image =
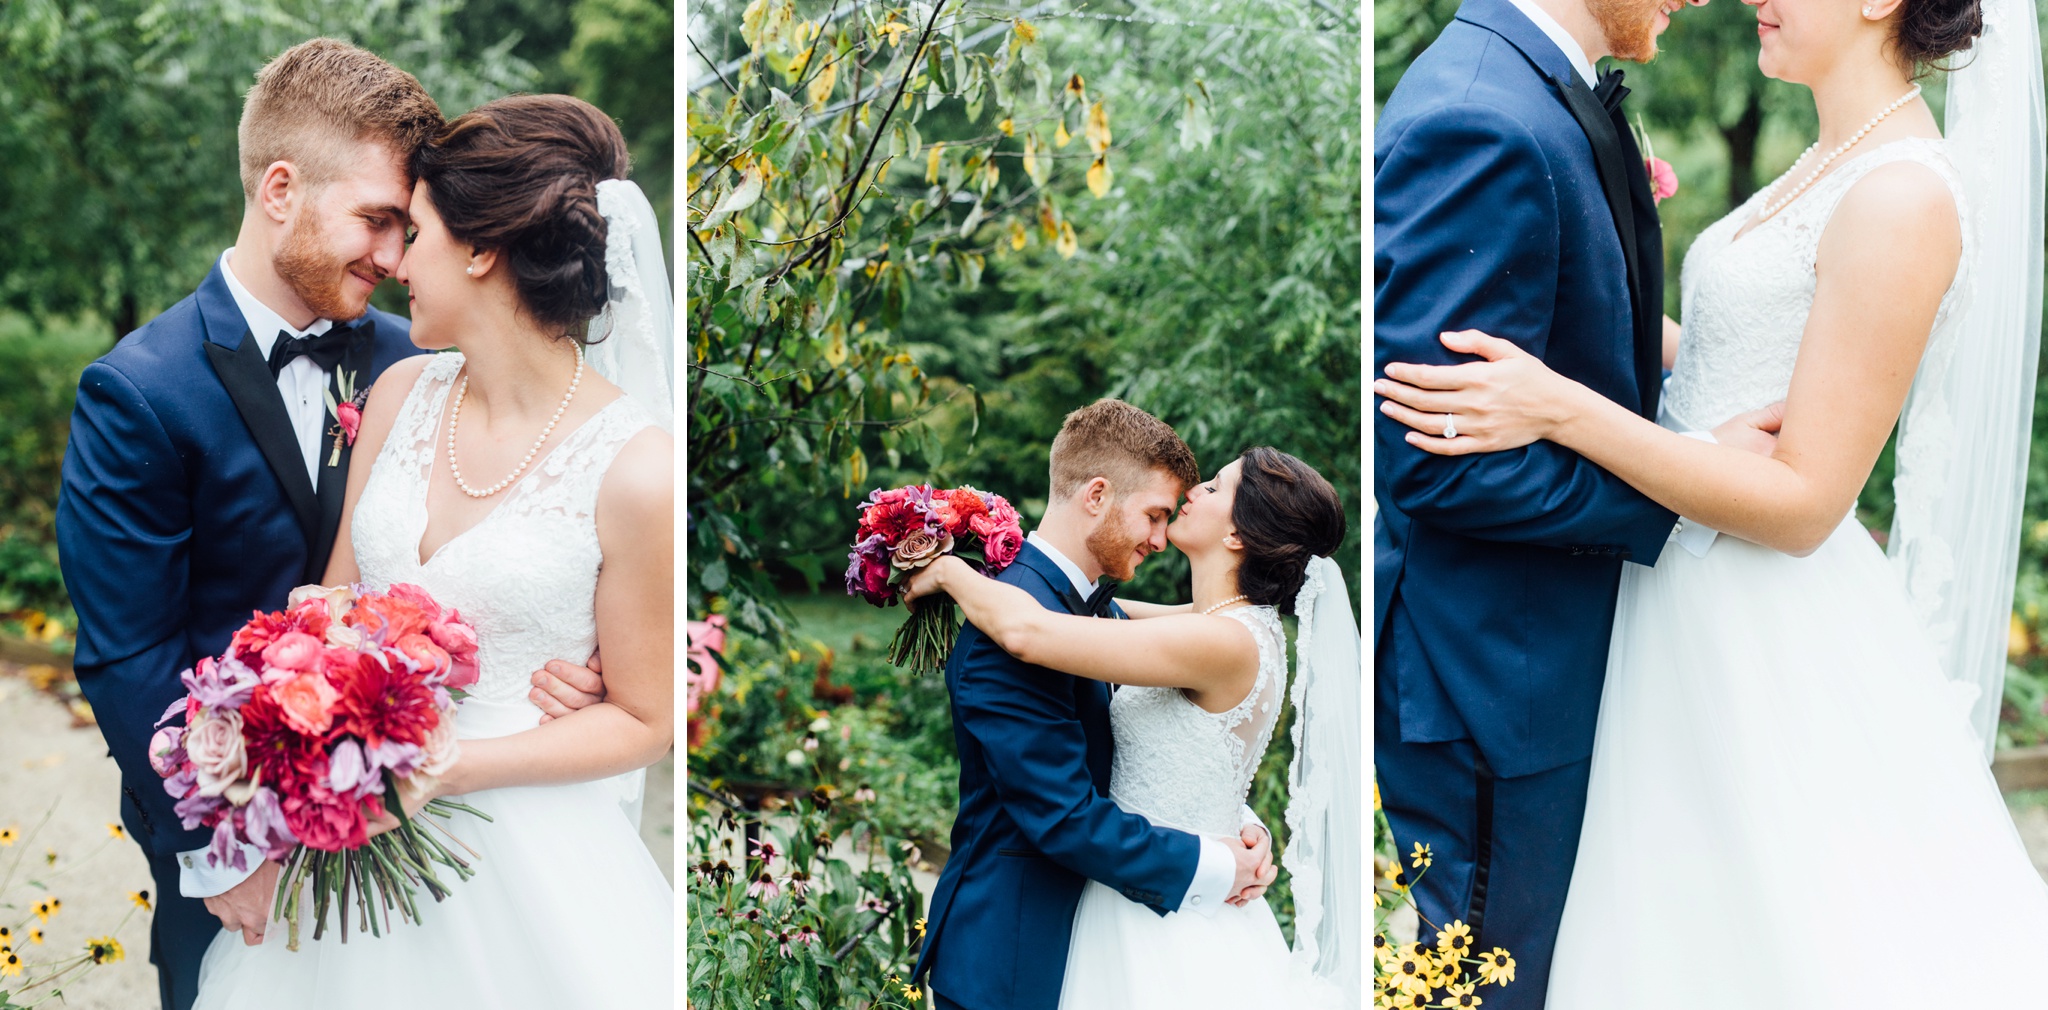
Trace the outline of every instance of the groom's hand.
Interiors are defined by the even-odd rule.
[[[247,946],[256,946],[262,943],[277,888],[280,864],[266,859],[248,878],[222,894],[204,899],[206,909],[220,919],[224,929],[241,932]]]
[[[1739,414],[1711,431],[1712,437],[1721,445],[1737,448],[1767,457],[1774,454],[1784,416],[1785,404],[1781,401],[1763,408]]]
[[[1236,870],[1233,882],[1233,897],[1227,900],[1230,904],[1240,906],[1261,896],[1277,878],[1277,870],[1271,861],[1271,838],[1264,828],[1256,825],[1247,825],[1242,829],[1240,839],[1242,847],[1231,847]]]
[[[595,653],[590,658],[586,667],[560,660],[549,661],[543,670],[535,672],[531,678],[532,688],[529,695],[534,704],[542,709],[541,723],[568,715],[572,712],[604,701],[606,696],[599,655]]]

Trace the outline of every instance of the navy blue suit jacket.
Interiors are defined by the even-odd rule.
[[[1178,909],[1199,864],[1200,838],[1122,811],[1108,796],[1112,751],[1108,685],[1018,661],[968,623],[957,637],[946,672],[960,762],[960,804],[951,835],[952,851],[932,897],[925,946],[912,978],[930,969],[932,989],[969,1010],[1053,1010],[1058,1004],[1073,919],[1086,880],[1093,878],[1162,914]],[[997,580],[1024,589],[1049,610],[1071,613],[1072,583],[1052,559],[1029,543]]]
[[[184,691],[177,676],[201,657],[219,654],[253,611],[282,609],[291,588],[320,579],[337,532],[350,453],[331,466],[323,439],[318,484],[308,478],[302,452],[271,374],[217,263],[198,290],[125,338],[82,372],[64,464],[56,524],[62,571],[79,620],[75,659],[77,676],[122,773],[124,793],[138,813],[131,830],[150,854],[196,850],[210,841],[208,830],[184,831],[145,751],[156,721]],[[358,338],[335,372],[353,372],[359,391],[400,358],[416,353],[406,319],[373,309],[357,324],[373,331]]]
[[[1375,372],[1394,361],[1447,364],[1466,359],[1441,346],[1440,331],[1473,328],[1510,340],[1605,397],[1653,415],[1661,306],[1661,240],[1636,147],[1624,133],[1605,180],[1591,135],[1569,103],[1575,98],[1605,116],[1556,44],[1506,0],[1466,0],[1456,19],[1408,70],[1384,107],[1375,135]],[[1375,635],[1394,635],[1393,667],[1376,673],[1395,680],[1401,741],[1426,743],[1471,738],[1497,774],[1512,778],[1590,756],[1622,559],[1653,565],[1676,517],[1587,459],[1549,441],[1498,453],[1439,458],[1405,443],[1405,427],[1376,412]],[[1612,172],[1632,158],[1632,172]]]

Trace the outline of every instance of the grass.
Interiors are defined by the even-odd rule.
[[[805,638],[814,639],[838,653],[869,653],[883,648],[905,617],[905,611],[901,607],[878,608],[850,595],[829,593],[790,595],[783,598],[794,618],[797,632]]]

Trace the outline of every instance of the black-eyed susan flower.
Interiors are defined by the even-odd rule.
[[[25,966],[20,957],[11,950],[6,950],[4,954],[0,954],[0,977],[10,977],[22,975]]]
[[[906,986],[903,991],[905,999],[913,1003],[916,1003],[921,1000],[922,994],[921,990],[915,986]]]
[[[138,907],[146,911],[151,910],[152,907],[148,890],[140,890],[142,891],[132,892],[129,896],[131,901]]]
[[[0,946],[6,946],[11,945],[13,938],[12,930],[8,927],[4,926],[0,926]]]
[[[1480,966],[1480,974],[1483,982],[1498,985],[1505,985],[1514,980],[1515,970],[1515,961],[1504,948],[1497,947],[1479,958]]]
[[[1403,1010],[1424,1010],[1430,1006],[1430,995],[1427,989],[1419,991],[1404,991],[1396,995],[1393,1002],[1394,1006]]]
[[[91,959],[95,964],[106,964],[123,960],[125,953],[123,948],[117,939],[111,936],[105,936],[88,941],[86,948]]]
[[[33,905],[33,911],[40,921],[47,923],[49,919],[57,910],[54,899],[44,899]]]
[[[1432,864],[1433,856],[1431,848],[1426,844],[1419,841],[1414,843],[1414,850],[1410,855],[1411,865],[1416,868],[1427,868]]]
[[[1406,993],[1428,993],[1432,987],[1430,981],[1435,972],[1435,963],[1421,948],[1419,944],[1411,944],[1408,949],[1402,950],[1387,966],[1387,973],[1393,986]]]
[[[117,840],[125,837],[125,832],[122,826],[117,823],[108,823],[106,826],[110,837]]]
[[[927,925],[927,921],[923,916],[914,921],[913,926],[920,937],[925,936]]]
[[[1472,945],[1471,928],[1461,921],[1454,921],[1437,933],[1436,944],[1438,950],[1449,957],[1454,962],[1470,955]]]
[[[0,828],[0,846],[12,846],[19,837],[19,832],[17,826],[9,826],[5,828]]]
[[[1372,940],[1372,944],[1376,964],[1383,964],[1389,961],[1396,953],[1395,946],[1385,933],[1374,933]]]
[[[1483,1001],[1475,992],[1477,983],[1450,984],[1441,1007],[1462,1009],[1469,1008],[1476,1008],[1482,1005]]]
[[[1404,889],[1408,886],[1408,880],[1405,868],[1398,859],[1390,862],[1383,875],[1397,890]]]
[[[44,932],[40,929],[34,929],[29,932],[28,937],[31,943],[37,945],[42,945],[44,942]]]

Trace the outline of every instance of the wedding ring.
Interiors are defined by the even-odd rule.
[[[1445,414],[1445,425],[1441,437],[1447,439],[1451,439],[1457,437],[1457,431],[1455,425],[1455,414]]]

